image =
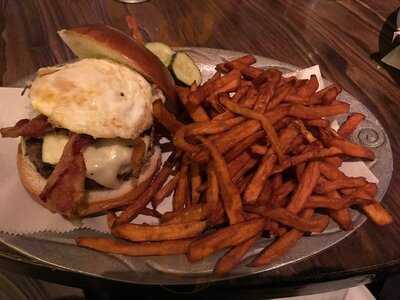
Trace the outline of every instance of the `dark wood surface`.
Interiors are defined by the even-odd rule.
[[[152,0],[143,4],[127,5],[115,1],[65,0],[0,0],[0,85],[6,86],[41,67],[66,61],[73,57],[57,36],[56,30],[82,24],[107,23],[128,33],[124,17],[130,14],[137,18],[146,37],[154,41],[162,41],[173,46],[197,46],[241,51],[269,57],[303,67],[319,64],[325,77],[340,84],[346,90],[359,99],[375,114],[389,135],[394,157],[394,171],[392,181],[383,203],[394,215],[394,223],[383,228],[377,227],[368,222],[347,239],[323,253],[301,262],[268,273],[263,279],[266,283],[290,280],[304,283],[350,277],[354,275],[377,274],[383,270],[398,270],[400,259],[400,92],[398,85],[399,72],[379,64],[377,59],[390,48],[396,10],[400,2],[395,0],[311,1],[219,0]],[[260,285],[260,280],[256,278],[245,283]]]

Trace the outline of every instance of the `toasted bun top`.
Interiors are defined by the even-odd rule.
[[[157,85],[165,94],[168,100],[175,101],[176,97],[175,83],[170,73],[158,58],[141,44],[137,42],[122,32],[106,25],[99,24],[97,25],[90,25],[68,29],[59,31],[59,35],[77,56],[81,58],[108,58],[130,67],[140,73],[148,80]]]

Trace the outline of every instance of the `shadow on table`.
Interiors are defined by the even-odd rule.
[[[380,32],[379,37],[379,53],[373,53],[371,56],[372,59],[377,62],[380,66],[386,70],[396,83],[400,84],[400,70],[390,66],[382,62],[381,63],[381,59],[397,46],[400,45],[399,38],[397,38],[395,42],[392,42],[393,33],[396,29],[396,20],[398,12],[397,8],[386,20]]]

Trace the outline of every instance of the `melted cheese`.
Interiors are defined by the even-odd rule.
[[[118,188],[122,182],[118,178],[118,174],[122,174],[131,170],[131,157],[132,149],[129,140],[115,139],[100,139],[86,149],[83,154],[86,167],[86,177],[91,179],[104,186],[110,188]],[[43,143],[42,154],[43,161],[54,165],[57,164],[61,157],[64,147],[68,140],[68,136],[64,133],[50,133],[45,135]],[[143,139],[146,145],[146,152],[150,144],[150,138],[144,135]]]

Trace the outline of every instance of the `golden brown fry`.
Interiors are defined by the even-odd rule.
[[[177,87],[177,91],[178,97],[193,120],[193,121],[200,122],[209,121],[210,119],[207,113],[202,106],[199,106],[195,108],[191,107],[188,104],[188,98],[191,91],[189,88]]]
[[[364,114],[358,113],[352,113],[340,127],[337,132],[338,132],[338,134],[344,138],[346,138],[351,135],[358,126],[365,118]]]
[[[252,119],[258,120],[261,124],[271,144],[273,149],[277,155],[280,161],[282,161],[283,157],[282,147],[281,146],[277,134],[270,121],[262,114],[256,112],[249,109],[243,108],[231,101],[228,100],[221,103],[225,106],[231,111],[242,115]]]
[[[175,224],[192,222],[197,221],[201,221],[205,219],[207,215],[207,212],[203,204],[196,204],[191,206],[190,206],[181,210],[177,211],[168,212],[161,216],[161,220],[160,220],[162,224]]]
[[[173,160],[173,156],[170,157],[163,166],[159,172],[151,183],[148,189],[144,192],[131,204],[125,209],[117,219],[115,223],[119,225],[121,224],[128,223],[134,219],[139,214],[141,210],[147,206],[147,205],[152,199],[155,194],[163,185],[169,176],[173,171],[173,163],[169,160]]]
[[[296,243],[305,233],[296,229],[292,229],[284,234],[271,244],[266,247],[248,266],[254,267],[258,267],[266,265],[273,261],[281,256],[296,244]],[[307,220],[311,218],[314,213],[312,209],[306,209],[302,214],[302,218]]]
[[[346,178],[337,179],[333,181],[326,181],[321,184],[319,184],[315,187],[314,191],[319,194],[325,194],[330,192],[336,190],[343,188],[349,188],[360,187],[366,185],[367,183],[366,179],[363,177],[344,177]]]
[[[115,213],[116,212],[110,211],[107,214],[107,224],[109,229],[112,230],[112,229],[114,225],[114,223],[117,217]]]
[[[330,180],[336,180],[342,178],[346,178],[346,175],[342,172],[335,166],[327,162],[321,162],[320,165],[320,171],[323,176]]]
[[[183,125],[180,121],[178,121],[174,115],[167,110],[161,100],[158,100],[153,103],[153,115],[157,121],[161,123],[169,132],[174,133]]]
[[[260,219],[253,219],[232,225],[219,229],[212,233],[195,241],[190,245],[187,253],[187,257],[190,262],[196,262],[222,249],[237,245],[257,235],[263,228],[265,223],[264,219],[258,218]]]
[[[296,215],[291,213],[283,208],[278,208],[272,209],[260,207],[253,208],[247,208],[246,211],[257,213],[265,217],[280,223],[287,226],[295,228],[301,231],[310,232],[317,232],[319,233],[325,230],[329,222],[329,218],[326,216],[316,217],[312,219],[308,219],[302,218]]]
[[[318,127],[327,128],[331,125],[330,124],[329,120],[320,118],[319,119],[305,120],[305,125],[307,126],[314,127]]]
[[[214,273],[219,275],[223,275],[228,273],[232,270],[238,265],[239,265],[241,261],[245,255],[254,244],[261,236],[261,234],[258,234],[253,237],[232,248],[232,249],[225,253],[224,256],[219,259],[214,268]]]
[[[276,207],[283,207],[285,203],[284,202],[287,196],[296,188],[296,184],[292,181],[289,180],[282,184],[278,189],[274,189],[273,192],[271,202],[271,206]]]
[[[302,86],[298,89],[297,94],[302,97],[308,97],[314,94],[317,90],[319,86],[317,78],[315,75],[311,75],[310,79]]]
[[[187,238],[195,237],[205,230],[206,226],[206,221],[197,221],[193,222],[176,224],[149,225],[129,224],[125,224],[114,226],[112,231],[113,235],[121,238],[129,240],[134,242],[149,241],[177,240]]]
[[[381,226],[386,225],[387,225],[393,222],[393,219],[389,212],[378,202],[375,202],[372,204],[362,206],[362,209],[365,214],[376,224]]]
[[[232,178],[236,176],[246,165],[252,158],[250,154],[246,151],[245,151],[234,159],[235,160],[230,161],[227,166],[228,168],[229,173],[231,177]]]
[[[267,152],[261,161],[249,184],[248,184],[243,196],[243,200],[247,203],[255,203],[260,194],[268,178],[272,171],[277,159],[276,155]]]
[[[190,167],[190,173],[191,193],[191,198],[192,204],[197,204],[200,200],[200,193],[199,189],[202,183],[202,181],[199,166],[197,163],[192,163]]]
[[[310,120],[318,118],[327,117],[345,113],[349,112],[349,104],[342,102],[334,105],[318,106],[318,105],[311,107],[306,106],[302,105],[293,105],[289,107],[288,115],[296,118]]]
[[[219,189],[217,176],[215,170],[213,166],[209,166],[208,168],[208,172],[207,176],[208,180],[208,185],[206,193],[206,209],[210,219],[215,219],[216,210],[218,209],[219,197]]]
[[[76,239],[76,242],[78,246],[84,247],[102,252],[119,254],[131,256],[152,256],[175,255],[186,253],[189,246],[193,241],[195,239],[187,239],[168,241],[132,243],[123,241],[119,241],[109,238],[87,237],[81,237]]]
[[[139,176],[142,167],[146,149],[146,145],[144,142],[141,138],[137,138],[134,142],[133,146],[132,147],[131,161],[132,171],[132,176],[137,177]]]
[[[163,200],[172,194],[172,193],[175,189],[178,181],[179,179],[179,173],[178,173],[171,179],[160,189],[157,191],[152,200],[152,206],[155,208],[157,208],[158,204],[159,206]]]
[[[188,179],[189,165],[188,163],[184,158],[182,164],[179,174],[179,177],[173,198],[173,210],[176,211],[183,209],[186,206],[190,204],[189,193],[189,177]]]
[[[329,216],[342,228],[340,229],[347,231],[352,229],[353,228],[352,221],[352,217],[349,209],[345,208],[345,209],[336,210],[332,210],[328,209],[327,211]],[[326,194],[327,197],[334,198],[338,198],[342,199],[340,195],[337,191],[333,191],[331,192]]]
[[[310,162],[306,167],[300,181],[298,186],[295,192],[291,198],[289,203],[287,207],[288,211],[294,214],[298,214],[303,208],[308,198],[311,194],[315,187],[320,176],[319,166],[319,162]]]
[[[257,141],[265,136],[264,132],[260,130],[244,139],[244,140],[237,144],[230,150],[226,153],[225,158],[227,162],[230,162],[241,154],[249,147]]]
[[[234,224],[242,222],[244,218],[242,214],[242,201],[239,192],[236,187],[232,182],[229,173],[227,165],[222,156],[218,151],[213,143],[206,139],[200,137],[201,141],[207,148],[210,152],[210,154],[213,158],[215,171],[217,175],[218,180],[222,198],[224,203],[225,210],[229,219],[230,224]]]

